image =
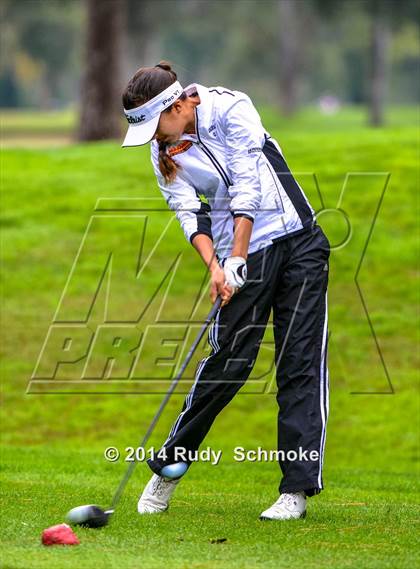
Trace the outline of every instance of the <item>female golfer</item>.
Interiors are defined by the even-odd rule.
[[[160,453],[147,462],[154,473],[139,499],[138,513],[158,513],[167,509],[173,491],[191,462],[191,454],[198,449],[218,414],[234,396],[247,379],[253,367],[270,314],[273,309],[278,411],[278,455],[282,476],[279,486],[280,497],[259,518],[282,520],[304,517],[306,513],[306,497],[318,494],[323,488],[322,470],[328,413],[327,326],[327,292],[330,246],[305,195],[288,168],[279,145],[263,127],[258,113],[247,94],[218,86],[210,88],[194,83],[183,89],[169,63],[162,61],[157,66],[140,68],[129,82],[123,94],[123,104],[129,127],[123,146],[138,146],[151,142],[151,158],[160,189],[170,208],[174,210],[186,237],[199,254],[211,273],[210,296],[213,302],[219,294],[223,301],[209,332],[210,355],[199,363],[193,385]],[[186,453],[179,459],[180,448]]]

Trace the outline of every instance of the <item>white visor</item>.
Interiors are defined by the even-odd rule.
[[[126,136],[122,145],[123,147],[143,145],[151,141],[157,129],[161,112],[170,106],[176,100],[181,96],[183,89],[180,83],[176,81],[163,91],[153,98],[141,106],[129,110],[123,109],[129,125]]]

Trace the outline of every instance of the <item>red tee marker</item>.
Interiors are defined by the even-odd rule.
[[[54,545],[76,545],[80,544],[78,538],[69,525],[65,524],[59,524],[46,529],[42,533],[42,543],[47,546]]]

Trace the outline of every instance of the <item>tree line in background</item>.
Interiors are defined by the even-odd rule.
[[[258,102],[278,106],[286,115],[326,94],[347,104],[368,104],[370,121],[374,125],[382,124],[384,103],[413,103],[419,100],[419,20],[420,4],[415,0],[2,0],[1,8],[0,107],[19,107],[60,108],[76,102],[80,107],[80,139],[88,140],[119,136],[121,108],[120,93],[128,78],[140,65],[152,65],[161,59],[172,60],[184,85],[194,81],[209,85],[219,84],[248,92]]]

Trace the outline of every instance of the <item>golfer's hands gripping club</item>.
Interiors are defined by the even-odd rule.
[[[242,257],[235,256],[233,257],[228,257],[224,263],[223,268],[218,264],[211,270],[211,276],[210,297],[213,304],[219,294],[222,299],[222,307],[228,303],[236,292],[245,284],[247,276],[247,269],[246,260]]]
[[[235,291],[227,284],[224,271],[222,267],[218,263],[211,271],[210,298],[213,305],[216,300],[217,296],[220,296],[222,300],[221,306],[223,307],[225,305],[229,302]]]

